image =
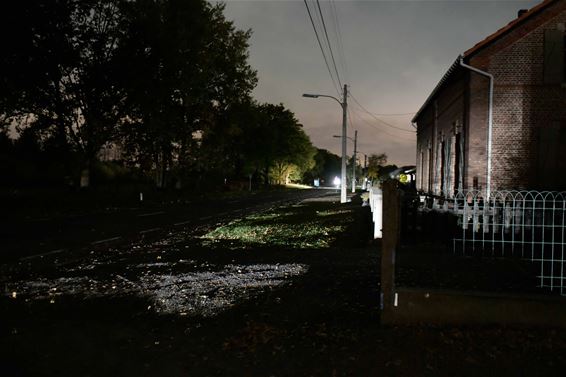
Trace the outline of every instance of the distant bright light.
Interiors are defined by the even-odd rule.
[[[340,178],[336,176],[333,181],[333,184],[337,187],[339,187],[341,183],[341,179]]]

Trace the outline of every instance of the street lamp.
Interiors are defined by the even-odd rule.
[[[357,129],[355,132],[355,138],[353,139],[350,137],[346,136],[346,139],[347,138],[354,142],[354,149],[353,156],[354,162],[353,160],[352,175],[352,193],[355,193],[355,189],[356,177],[355,173],[356,169],[357,159]],[[338,138],[342,137],[334,134],[333,136],[333,137]]]
[[[348,136],[345,137],[353,142],[355,142],[355,139]],[[342,138],[342,136],[338,135],[332,135],[333,138]]]
[[[310,94],[306,93],[302,95],[303,97],[312,98],[324,97],[331,98],[338,102],[342,108],[343,112],[342,127],[342,155],[341,178],[341,203],[347,203],[346,186],[346,156],[347,148],[346,144],[347,124],[347,86],[345,83],[343,90],[343,98],[342,102],[337,98],[329,95],[315,94]]]

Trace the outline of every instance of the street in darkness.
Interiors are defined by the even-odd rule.
[[[395,1],[38,0],[0,3],[0,377],[174,376],[328,376],[564,376],[566,369],[566,33],[566,0],[464,1]]]
[[[320,190],[301,200],[293,193],[285,204],[219,222],[213,220],[206,225],[164,232],[150,241],[141,239],[127,244],[94,249],[87,245],[80,254],[62,253],[3,265],[2,330],[2,365],[4,375],[74,376],[79,375],[263,376],[324,375],[356,376],[363,375],[476,375],[487,369],[498,375],[534,374],[542,370],[553,376],[564,364],[565,335],[562,330],[474,326],[449,327],[422,325],[400,327],[379,325],[379,247],[371,238],[370,213],[357,198],[347,205],[340,204],[338,195]]]

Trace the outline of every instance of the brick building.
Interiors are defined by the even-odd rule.
[[[417,125],[417,189],[425,192],[452,196],[458,189],[503,190],[520,189],[553,190],[566,190],[566,0],[546,0],[529,10],[520,10],[518,18],[463,53],[448,70],[412,120]]]

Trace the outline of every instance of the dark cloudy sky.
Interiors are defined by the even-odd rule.
[[[391,125],[410,131],[415,129],[410,125],[411,115],[390,115],[416,112],[442,76],[458,55],[514,19],[519,9],[532,7],[540,1],[485,1],[469,0],[421,1],[333,0],[319,0],[341,79],[350,86],[352,94],[364,108]],[[262,102],[281,103],[294,112],[315,146],[340,154],[340,140],[331,136],[341,134],[341,107],[331,99],[310,99],[301,97],[302,93],[317,93],[338,96],[326,67],[303,0],[227,0],[225,15],[241,29],[252,29],[250,63],[258,71],[259,83],[254,92],[255,98]],[[363,154],[387,153],[390,162],[399,165],[415,164],[415,134],[389,127],[368,114],[350,98],[349,103],[350,113],[349,136],[354,137],[353,129],[358,130],[358,148]],[[307,0],[312,12],[318,12],[315,0]],[[348,142],[348,154],[352,154],[352,143]],[[324,32],[320,25],[319,33],[323,38]]]

